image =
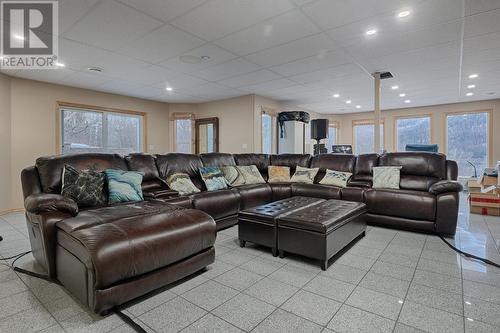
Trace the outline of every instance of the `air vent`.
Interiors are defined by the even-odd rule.
[[[386,79],[393,78],[393,76],[391,72],[381,72],[380,75],[380,79]]]
[[[104,70],[102,68],[98,67],[89,67],[88,70],[89,71],[96,73],[100,73]]]

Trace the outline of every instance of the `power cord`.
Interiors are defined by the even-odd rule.
[[[500,268],[500,264],[494,262],[488,259],[480,257],[474,255],[463,251],[457,248],[446,240],[443,235],[439,234],[439,237],[452,249],[460,254],[464,255],[466,257],[478,260],[495,267]]]

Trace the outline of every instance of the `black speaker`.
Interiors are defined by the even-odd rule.
[[[319,140],[324,139],[328,137],[328,133],[329,121],[328,119],[314,119],[312,120],[311,121],[311,139]]]

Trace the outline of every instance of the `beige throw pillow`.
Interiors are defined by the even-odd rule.
[[[245,180],[245,184],[257,184],[266,183],[259,171],[256,165],[251,165],[247,166],[237,166],[238,171],[240,172]]]
[[[269,177],[268,182],[271,183],[286,182],[290,182],[290,168],[285,166],[268,166],[268,173]]]
[[[245,180],[243,176],[236,166],[223,166],[219,168],[222,172],[228,184],[228,185],[233,187],[243,185],[245,184]]]
[[[400,178],[400,174],[401,166],[383,166],[381,167],[373,167],[373,183],[372,188],[387,189],[399,189]]]
[[[352,175],[352,173],[338,171],[327,169],[325,175],[321,181],[318,184],[333,185],[341,187],[346,187],[348,181]]]
[[[291,182],[312,184],[319,169],[320,168],[307,168],[299,166],[297,166],[294,174],[291,178]]]

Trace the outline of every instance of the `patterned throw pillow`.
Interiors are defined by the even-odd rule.
[[[135,201],[144,201],[141,185],[144,173],[140,172],[119,170],[111,169],[107,169],[105,172],[107,177],[109,197],[108,202],[113,203]]]
[[[315,177],[318,172],[319,168],[307,168],[299,166],[297,166],[294,174],[291,178],[291,182],[312,184],[314,181]]]
[[[227,188],[227,183],[221,170],[217,167],[203,167],[199,169],[199,171],[201,176],[206,186],[208,191],[214,191]]]
[[[328,185],[333,185],[341,187],[346,187],[348,181],[351,177],[353,173],[345,172],[338,171],[327,169],[325,175],[321,181],[318,183]]]
[[[373,167],[373,188],[378,188],[383,189],[381,188],[392,189],[399,189],[400,178],[400,174],[401,166],[384,166],[382,167]]]
[[[266,183],[259,171],[256,165],[250,165],[248,166],[237,166],[237,168],[245,179],[245,184],[257,184]]]
[[[236,166],[223,166],[219,168],[221,170],[228,185],[233,187],[243,185],[245,184],[245,180],[243,176]]]
[[[193,183],[190,178],[188,174],[184,173],[172,173],[166,177],[166,182],[169,188],[175,191],[179,192],[179,195],[186,195],[195,193],[199,193],[200,191]]]
[[[62,186],[61,195],[72,199],[80,207],[101,206],[107,204],[107,196],[105,190],[105,185],[106,177],[104,173],[91,170],[78,170],[69,165],[65,165],[63,170],[62,179]]]
[[[285,182],[290,182],[290,168],[285,166],[268,166],[268,171],[269,177],[268,182],[270,183]]]

